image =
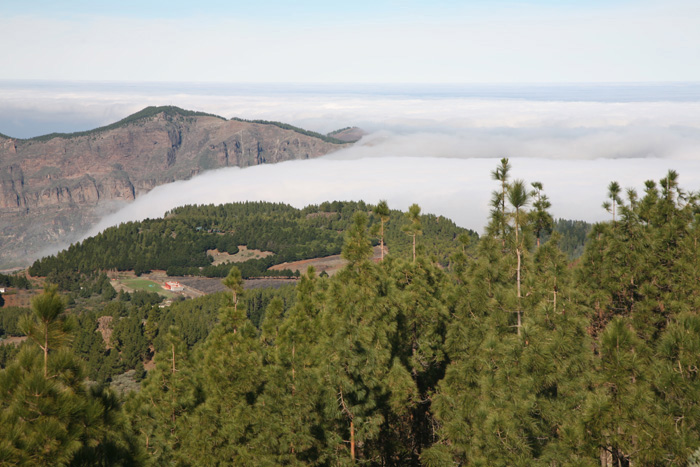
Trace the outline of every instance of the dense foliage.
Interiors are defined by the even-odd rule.
[[[37,260],[28,271],[34,276],[46,276],[49,281],[58,284],[62,290],[72,290],[82,284],[85,274],[96,278],[101,270],[133,270],[138,275],[155,269],[164,270],[170,275],[200,275],[208,277],[224,277],[230,269],[230,264],[214,266],[207,251],[216,249],[231,254],[237,253],[239,246],[275,253],[265,258],[253,259],[237,264],[244,278],[267,276],[293,276],[292,271],[268,271],[271,266],[287,262],[339,254],[343,243],[343,232],[349,227],[354,211],[370,209],[362,202],[336,202],[300,209],[285,204],[260,202],[233,203],[224,205],[186,206],[174,209],[162,219],[151,219],[140,222],[129,222],[108,229],[55,255]],[[422,216],[426,232],[433,240],[426,247],[427,253],[438,255],[440,261],[446,265],[451,253],[459,248],[455,238],[464,233],[476,238],[476,234],[456,226],[452,221],[432,215]],[[404,223],[399,211],[391,211],[396,221],[389,224],[386,233],[386,242],[392,250],[398,253],[410,247],[410,240],[400,229]]]
[[[125,365],[136,365],[154,353],[156,364],[120,409],[118,400],[106,409],[109,392],[88,392],[66,373],[75,360],[57,340],[41,358],[41,342],[29,344],[0,376],[0,411],[6,430],[0,431],[0,459],[15,463],[46,460],[33,457],[50,451],[57,463],[95,462],[159,465],[318,465],[429,466],[600,465],[606,467],[640,465],[693,465],[700,457],[700,294],[697,289],[700,278],[700,206],[695,195],[680,190],[674,171],[656,183],[648,181],[642,197],[630,189],[623,200],[619,186],[611,184],[606,204],[612,219],[593,226],[584,254],[573,264],[560,248],[561,237],[543,202],[543,186],[512,179],[507,159],[493,172],[496,183],[488,234],[480,239],[455,236],[456,247],[445,266],[431,250],[430,224],[440,219],[421,217],[418,205],[398,217],[392,212],[385,228],[389,254],[380,262],[371,261],[373,229],[367,209],[355,209],[344,227],[342,254],[349,264],[332,277],[304,274],[293,291],[245,291],[239,269],[230,269],[224,282],[229,292],[159,308],[150,304],[129,308],[117,298],[107,305],[115,321],[113,340]],[[342,206],[316,208],[331,215],[305,217],[321,223],[343,219]],[[388,234],[395,222],[407,247],[397,253]],[[105,462],[100,450],[103,445],[118,447],[116,461]],[[38,429],[39,422],[52,420],[51,431]],[[109,416],[89,417],[88,406]],[[72,352],[84,355],[83,348],[76,339]],[[564,228],[577,231],[586,228],[573,222]],[[42,389],[29,396],[28,386]]]
[[[20,289],[29,289],[31,286],[30,282],[24,275],[14,274],[10,274],[8,275],[0,273],[0,286],[8,287],[12,287]]]
[[[558,242],[559,249],[571,260],[576,259],[582,256],[587,242],[588,236],[593,226],[585,221],[575,220],[557,219],[553,224],[552,230],[558,233],[560,238]],[[550,235],[546,234],[543,237],[543,241],[547,241]]]
[[[29,310],[25,307],[3,307],[0,313],[0,337],[11,336],[19,336],[21,333],[18,325],[20,317],[26,314]]]

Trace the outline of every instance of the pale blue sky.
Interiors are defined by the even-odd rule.
[[[197,2],[177,0],[125,0],[119,1],[63,0],[58,2],[54,0],[5,0],[0,6],[0,12],[9,15],[18,15],[31,14],[57,16],[95,15],[126,16],[152,18],[172,18],[192,15],[229,16],[239,15],[260,18],[299,14],[325,16],[343,16],[393,15],[400,13],[431,14],[437,15],[468,11],[474,8],[486,8],[518,6],[589,10],[607,6],[631,4],[632,0],[473,0],[434,0],[429,3],[423,0],[357,0],[349,2],[336,2],[325,0],[304,0],[292,2],[283,0],[271,0],[255,2],[247,1],[206,0]]]
[[[321,0],[240,2],[212,0],[198,2],[170,1],[4,0],[0,5],[3,27],[0,31],[0,79],[21,79],[115,81],[357,83],[490,83],[633,82],[700,81],[700,2],[687,0],[630,0],[430,1],[369,1],[333,2]]]

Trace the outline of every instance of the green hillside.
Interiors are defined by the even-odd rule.
[[[214,266],[206,251],[215,249],[232,254],[237,253],[239,246],[275,253],[263,259],[253,259],[237,264],[245,277],[292,275],[291,271],[267,271],[270,266],[287,262],[340,254],[345,233],[355,212],[371,210],[364,202],[335,202],[298,209],[284,204],[257,202],[236,203],[224,205],[187,206],[175,209],[162,218],[127,223],[106,230],[55,255],[36,261],[28,271],[34,276],[46,276],[55,282],[69,270],[93,275],[106,270],[133,270],[138,274],[153,270],[166,270],[169,275],[196,275],[210,277],[225,277],[231,265]],[[458,227],[450,220],[432,215],[423,215],[422,219],[425,226],[420,248],[434,256],[444,265],[448,264],[450,255],[462,248],[457,238],[463,233],[475,238],[477,234]],[[391,211],[391,221],[387,223],[386,242],[393,254],[406,255],[411,247],[410,238],[400,230],[408,221],[400,211]]]

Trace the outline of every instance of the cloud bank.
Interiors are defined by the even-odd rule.
[[[242,168],[227,168],[208,172],[191,179],[157,187],[118,212],[103,219],[89,235],[94,234],[107,227],[131,220],[159,217],[172,208],[186,204],[214,204],[252,200],[283,202],[299,207],[331,200],[362,200],[373,203],[386,198],[390,207],[405,210],[415,201],[426,212],[451,218],[459,225],[481,233],[487,221],[491,191],[497,188],[490,175],[498,160],[481,158],[385,157],[338,160],[327,157],[319,159]],[[670,161],[662,159],[636,159],[554,160],[519,158],[511,160],[513,178],[522,178],[528,182],[541,181],[552,202],[552,212],[555,217],[596,221],[607,219],[609,215],[600,206],[606,198],[607,186],[611,180],[618,180],[623,187],[637,188],[641,193],[644,180],[662,178],[670,167],[680,172],[682,186],[696,191],[700,186],[700,161]],[[387,152],[391,152],[390,143],[385,143]]]

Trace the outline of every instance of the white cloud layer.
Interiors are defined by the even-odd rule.
[[[216,87],[190,85],[146,84],[122,85],[70,83],[55,84],[36,82],[4,84],[0,80],[0,132],[17,137],[27,137],[57,131],[80,131],[115,122],[150,105],[175,105],[186,109],[213,113],[228,118],[235,117],[281,121],[323,133],[347,126],[359,126],[367,131],[388,130],[398,133],[424,132],[471,135],[481,131],[509,137],[510,130],[523,132],[518,139],[560,135],[565,140],[576,134],[626,131],[646,134],[658,130],[683,138],[688,136],[688,129],[700,130],[700,86],[676,89],[673,84],[642,87],[629,102],[615,101],[615,97],[625,99],[625,85],[609,88],[571,86],[562,88],[541,86],[468,88],[429,93],[422,89],[402,89],[394,96],[390,85],[374,93],[352,86],[320,92],[311,87],[295,90],[292,86],[266,87],[239,85]],[[533,95],[531,99],[462,97],[466,94]],[[553,100],[552,96],[567,96],[569,101]],[[593,153],[585,157],[601,157]],[[435,92],[444,89],[436,85]]]
[[[445,216],[454,220],[458,225],[482,232],[487,221],[491,192],[498,187],[490,178],[490,171],[496,167],[498,160],[481,158],[391,157],[365,158],[342,160],[326,158],[251,167],[246,169],[228,168],[208,172],[191,179],[157,187],[118,212],[103,219],[90,234],[94,234],[107,227],[131,220],[160,217],[168,210],[186,204],[214,204],[252,200],[283,202],[299,207],[334,200],[362,200],[373,203],[386,198],[390,207],[405,210],[416,201],[426,212]],[[631,159],[555,160],[519,158],[511,160],[513,178],[522,178],[528,182],[541,181],[552,202],[552,212],[555,217],[596,221],[607,219],[609,215],[600,206],[606,198],[607,186],[611,180],[618,180],[623,187],[635,188],[641,192],[645,180],[662,178],[670,168],[680,171],[682,186],[695,191],[700,187],[700,160],[670,161],[666,159]],[[387,153],[392,153],[391,141],[382,142]]]

